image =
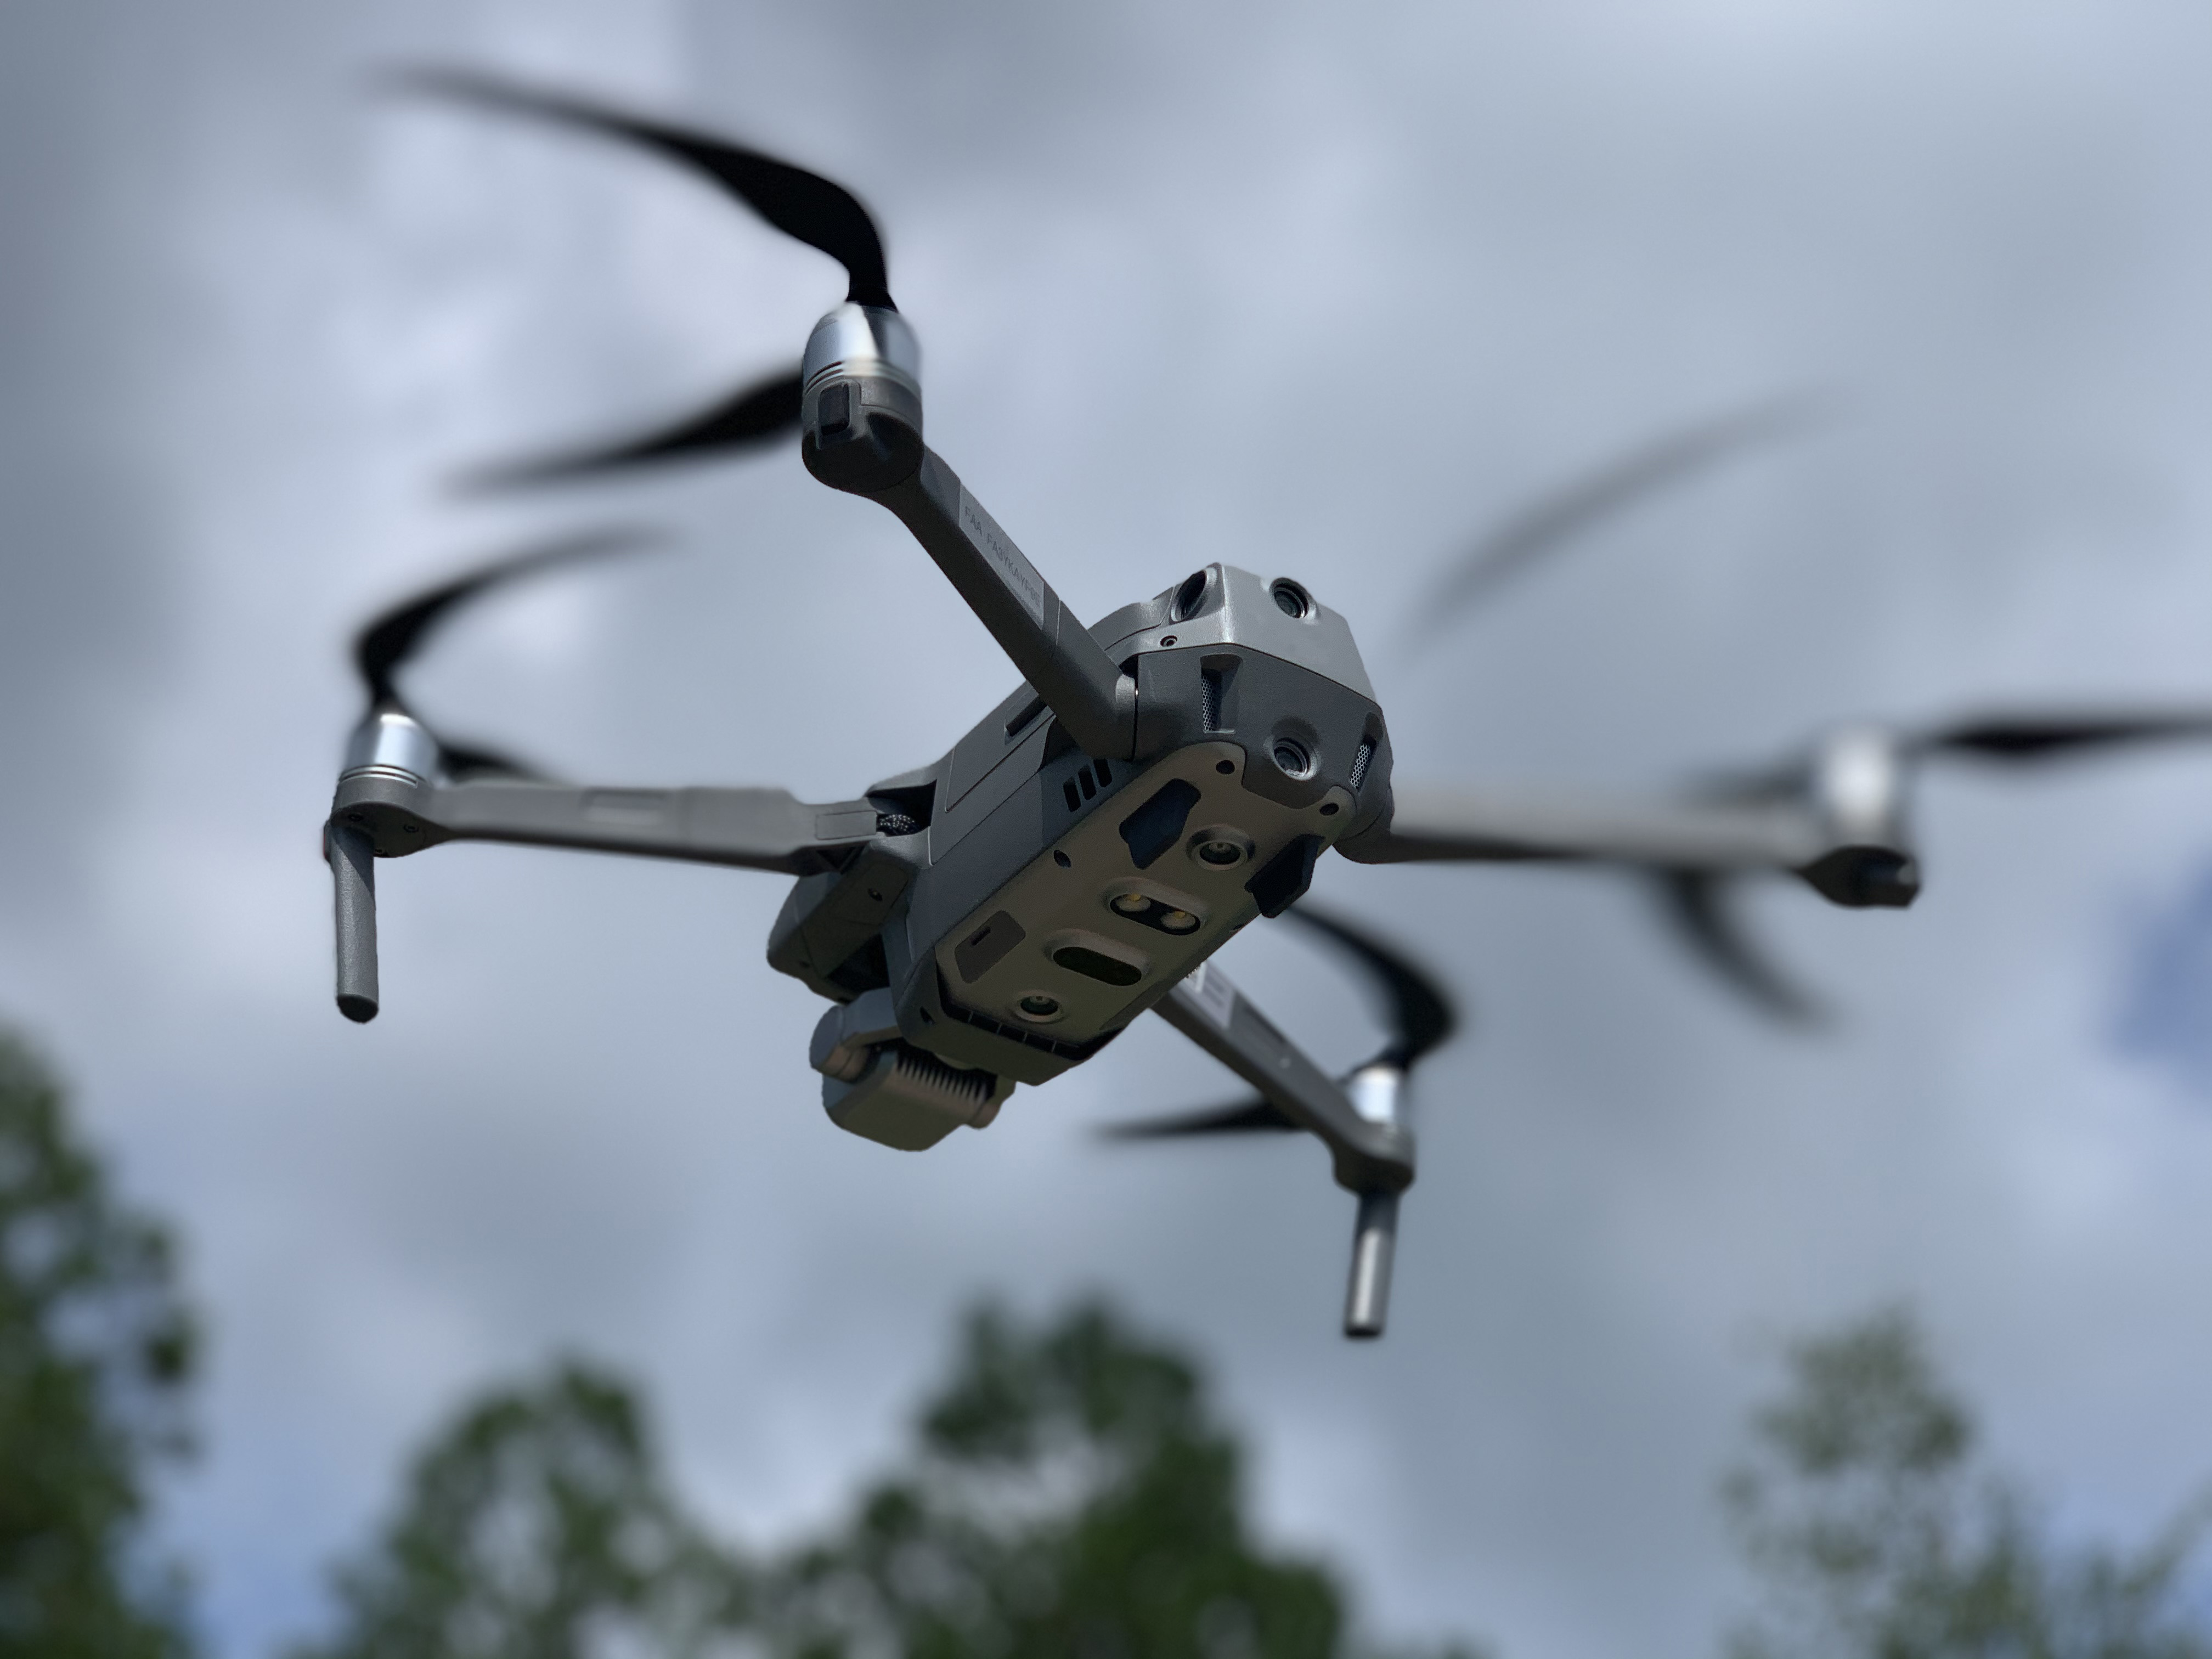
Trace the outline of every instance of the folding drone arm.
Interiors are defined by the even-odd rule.
[[[898,515],[1084,751],[1093,757],[1123,758],[1134,753],[1136,689],[940,457],[925,448],[920,465],[908,479],[872,496]]]
[[[923,444],[918,345],[902,318],[893,309],[848,302],[826,314],[811,336],[802,363],[801,455],[812,476],[832,488],[877,501],[904,523],[1079,745],[1092,757],[1127,758],[1135,751],[1135,688],[945,462]]]
[[[1389,820],[1338,843],[1338,850],[1355,862],[1557,860],[1614,863],[1686,872],[1768,869],[1796,874],[1835,903],[1852,908],[1904,906],[1917,895],[1918,882],[1911,852],[1893,836],[1869,836],[1861,826],[1844,826],[1800,799],[1644,799],[1569,793],[1447,793],[1400,789]]]
[[[1379,1337],[1385,1324],[1400,1196],[1415,1178],[1415,1144],[1410,1130],[1400,1121],[1404,1073],[1401,1065],[1370,1066],[1380,1086],[1361,1089],[1358,1101],[1259,1012],[1210,962],[1178,984],[1154,1009],[1170,1024],[1243,1079],[1296,1126],[1315,1133],[1329,1148],[1336,1182],[1358,1198],[1344,1323],[1347,1336]]]
[[[378,1008],[374,860],[406,855],[446,842],[474,840],[627,854],[801,875],[838,867],[848,853],[873,838],[878,810],[866,799],[816,806],[775,788],[609,789],[509,779],[479,779],[442,784],[395,762],[394,751],[422,747],[418,761],[429,771],[428,738],[410,718],[393,711],[374,716],[366,731],[369,756],[341,775],[326,830],[325,852],[333,873],[337,933],[337,1000],[342,1012],[358,1022],[373,1018]]]

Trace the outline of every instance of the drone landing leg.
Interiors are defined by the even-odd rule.
[[[1330,1149],[1336,1181],[1359,1199],[1344,1328],[1349,1338],[1374,1338],[1382,1334],[1386,1316],[1400,1194],[1414,1178],[1414,1145],[1395,1111],[1404,1072],[1397,1066],[1376,1065],[1354,1075],[1352,1092],[1330,1078],[1244,999],[1210,963],[1156,1005],[1156,1012],[1252,1085],[1291,1122],[1317,1135]]]
[[[358,1024],[374,1018],[379,1008],[377,947],[373,842],[364,830],[345,825],[331,825],[326,833],[325,854],[333,875],[336,933],[336,1002],[342,1014]]]
[[[1387,1316],[1400,1198],[1397,1192],[1369,1192],[1359,1194],[1344,1319],[1345,1335],[1358,1340],[1382,1336]]]

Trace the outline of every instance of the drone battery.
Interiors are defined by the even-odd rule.
[[[896,1041],[876,1049],[866,1071],[853,1083],[824,1077],[823,1105],[833,1123],[853,1133],[900,1150],[919,1151],[931,1147],[958,1127],[987,1127],[1013,1086],[988,1073],[958,1067]]]

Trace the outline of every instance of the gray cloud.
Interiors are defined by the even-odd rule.
[[[218,1327],[207,1460],[179,1510],[225,1650],[254,1652],[316,1616],[316,1566],[368,1522],[399,1449],[459,1388],[558,1346],[605,1351],[652,1380],[690,1480],[729,1524],[762,1536],[817,1514],[891,1440],[954,1305],[986,1286],[1036,1303],[1093,1284],[1206,1346],[1256,1431],[1272,1524],[1345,1553],[1390,1629],[1476,1628],[1517,1654],[1591,1655],[1706,1642],[1734,1585],[1710,1490],[1768,1333],[1904,1293],[1922,1301],[2010,1448],[2087,1523],[2136,1526],[2180,1492],[2212,1352],[2193,1307],[2212,1143],[2202,1109],[2108,1041],[2136,918],[2170,915],[2204,857],[2212,776],[2191,757],[2005,779],[1956,769],[1924,792],[1929,896],[1907,916],[1840,915],[1777,887],[1757,920],[1848,1017],[1828,1040],[1767,1032],[1687,971],[1632,883],[1525,872],[1325,871],[1323,890],[1406,933],[1468,986],[1473,1029],[1433,1069],[1395,1333],[1380,1350],[1346,1350],[1331,1334],[1348,1212],[1311,1149],[1101,1152],[1083,1130],[1109,1111],[1214,1098],[1222,1076],[1155,1030],[921,1160],[828,1131],[800,1049],[811,1000],[758,962],[781,883],[714,872],[463,848],[386,871],[386,1015],[359,1031],[331,1013],[317,825],[354,698],[339,650],[355,621],[412,583],[548,526],[646,516],[681,532],[665,556],[556,582],[456,623],[412,682],[438,714],[594,778],[778,782],[827,799],[941,750],[1012,676],[896,526],[779,461],[503,505],[458,504],[434,485],[457,463],[664,411],[791,354],[832,290],[819,264],[636,159],[366,95],[368,70],[425,57],[497,64],[705,117],[851,179],[888,226],[896,289],[926,341],[933,438],[1079,609],[1095,615],[1213,557],[1299,573],[1361,630],[1407,775],[1663,779],[1784,749],[1838,714],[1936,714],[1996,699],[2202,694],[2209,278],[2203,21],[2152,5],[1226,9],[394,5],[349,17],[213,0],[11,11],[0,22],[8,179],[5,659],[9,794],[0,996],[68,1054],[134,1185],[183,1218]],[[1837,389],[1839,421],[1611,525],[1419,659],[1399,643],[1437,562],[1533,495],[1671,425],[1805,384]],[[1324,961],[1273,934],[1239,942],[1231,969],[1331,1060],[1355,1056],[1372,1029]]]

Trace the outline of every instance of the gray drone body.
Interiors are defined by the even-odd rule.
[[[386,613],[356,645],[371,707],[349,745],[325,836],[336,890],[338,1007],[356,1021],[378,1012],[374,863],[453,840],[487,840],[691,860],[796,877],[769,939],[768,961],[830,1001],[810,1048],[830,1119],[854,1134],[910,1151],[992,1121],[1017,1085],[1044,1083],[1096,1055],[1142,1013],[1155,1012],[1243,1079],[1259,1097],[1251,1106],[1152,1126],[1159,1133],[1271,1127],[1312,1133],[1358,1203],[1345,1329],[1363,1337],[1382,1329],[1398,1200],[1416,1171],[1405,1083],[1413,1063],[1450,1034],[1449,1001],[1407,960],[1348,923],[1309,918],[1386,986],[1397,1012],[1389,1045],[1342,1079],[1327,1074],[1235,990],[1208,958],[1244,927],[1291,910],[1328,850],[1364,863],[1558,860],[1623,865],[1674,881],[1686,913],[1718,939],[1714,884],[1748,870],[1787,872],[1843,906],[1903,906],[1918,888],[1902,820],[1900,749],[1867,734],[1842,734],[1799,771],[1683,796],[1619,798],[1395,788],[1386,721],[1346,622],[1293,580],[1214,564],[1086,628],[923,438],[923,398],[915,337],[890,302],[873,222],[842,187],[769,156],[599,106],[465,76],[439,76],[432,89],[632,141],[699,167],[775,225],[844,263],[849,296],[814,329],[799,370],[644,440],[505,475],[534,478],[751,443],[798,428],[803,462],[821,483],[880,503],[902,520],[1007,655],[1024,683],[933,765],[879,782],[848,801],[808,805],[778,788],[604,788],[544,781],[493,754],[443,743],[404,706],[391,676],[439,613],[495,580],[604,545],[588,539],[489,567]]]

